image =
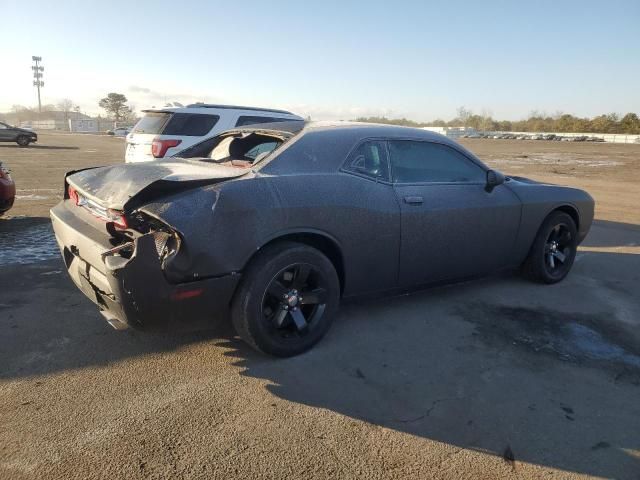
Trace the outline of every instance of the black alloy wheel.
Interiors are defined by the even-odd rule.
[[[577,230],[576,223],[570,215],[561,211],[553,211],[545,220],[539,229],[528,256],[523,265],[523,273],[529,278],[538,282],[550,284],[558,282],[566,277],[573,265],[577,251]]]
[[[304,352],[320,340],[328,330],[339,305],[340,283],[334,265],[322,252],[308,245],[283,241],[264,248],[250,263],[234,296],[231,307],[231,319],[238,335],[255,349],[271,355],[286,357]]]
[[[309,264],[292,264],[280,271],[272,280],[265,291],[262,303],[262,314],[272,335],[276,335],[284,339],[306,335],[318,325],[325,311],[327,292],[327,281],[320,270]]]
[[[573,247],[573,241],[572,234],[568,226],[563,223],[558,223],[552,229],[547,239],[544,249],[545,263],[548,273],[552,276],[563,276],[570,267],[568,260],[571,256]]]

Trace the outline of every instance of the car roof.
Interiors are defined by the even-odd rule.
[[[448,137],[432,131],[419,128],[392,125],[346,121],[292,121],[255,124],[231,129],[220,134],[235,132],[265,132],[269,131],[278,132],[288,132],[293,135],[300,133],[304,134],[318,132],[329,134],[333,131],[343,137],[347,136],[355,140],[369,138],[393,138],[411,140],[431,141],[452,146],[469,154],[476,157],[461,145]]]
[[[186,106],[186,108],[205,108],[228,109],[243,110],[254,111],[269,112],[294,115],[289,111],[284,110],[267,108],[259,107],[243,106],[229,105],[216,104],[194,103]]]
[[[228,131],[243,131],[248,132],[262,130],[287,131],[293,133],[297,133],[303,130],[306,132],[317,131],[349,131],[353,136],[372,137],[378,136],[392,138],[412,138],[436,141],[443,143],[451,143],[458,144],[450,140],[445,136],[431,131],[418,128],[392,125],[347,121],[304,121],[293,120],[282,122],[262,123],[235,128]]]
[[[142,112],[169,113],[174,113],[184,111],[200,110],[206,112],[207,109],[214,110],[233,110],[251,112],[270,114],[290,115],[302,118],[291,112],[285,110],[257,107],[245,106],[196,103],[194,104],[190,104],[184,107],[177,107],[155,108],[142,110]]]
[[[378,124],[344,121],[321,121],[317,122],[305,122],[303,127],[288,143],[288,148],[282,150],[263,165],[261,169],[266,173],[276,174],[293,172],[300,173],[328,173],[336,171],[344,161],[348,154],[357,143],[369,139],[391,139],[421,141],[428,141],[449,146],[467,156],[482,167],[487,168],[479,158],[460,144],[440,134],[424,129],[383,124]],[[246,131],[256,131],[260,129],[261,125],[247,126]],[[280,159],[275,162],[276,157]]]
[[[315,122],[307,122],[305,126],[305,131],[329,131],[333,130],[352,133],[353,137],[368,138],[380,137],[385,138],[410,139],[436,142],[454,146],[459,149],[463,148],[460,144],[449,138],[441,134],[420,128],[384,124],[368,123],[349,121],[317,121]]]

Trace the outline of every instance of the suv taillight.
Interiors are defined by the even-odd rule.
[[[181,140],[173,139],[168,140],[154,139],[152,143],[152,155],[156,158],[162,158],[166,153],[168,149],[174,147],[178,146],[181,142]]]

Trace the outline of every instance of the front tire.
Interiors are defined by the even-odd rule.
[[[291,242],[280,242],[266,247],[250,264],[246,270],[231,305],[231,317],[235,330],[242,339],[258,351],[275,356],[286,357],[297,355],[309,349],[323,337],[330,327],[339,304],[340,290],[339,280],[333,264],[318,250],[303,244]]]
[[[534,281],[549,284],[557,283],[565,278],[573,265],[577,251],[577,227],[571,216],[561,211],[555,211],[548,216],[540,227],[528,256],[523,265],[523,272],[525,276]]]
[[[20,147],[27,147],[30,143],[30,139],[28,136],[24,135],[21,135],[17,137],[16,142]]]

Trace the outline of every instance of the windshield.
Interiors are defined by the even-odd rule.
[[[133,133],[150,134],[160,134],[171,115],[170,113],[160,112],[147,112],[138,122],[133,129]]]

